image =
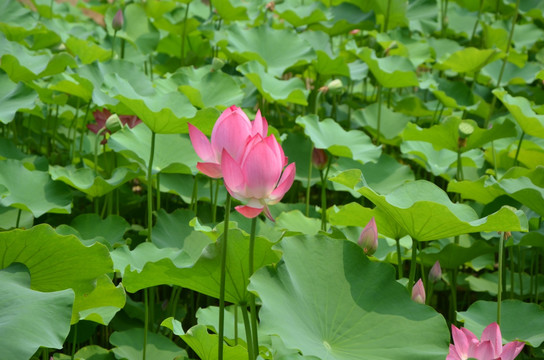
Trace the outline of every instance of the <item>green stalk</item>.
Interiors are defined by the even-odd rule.
[[[326,231],[327,225],[327,213],[326,215],[327,207],[327,201],[326,194],[328,174],[329,173],[332,157],[331,155],[328,160],[327,168],[326,169],[324,174],[323,171],[320,171],[321,183],[321,230]]]
[[[236,303],[234,306],[234,344],[235,346],[238,345],[238,306]]]
[[[416,269],[417,265],[417,241],[416,239],[412,239],[412,254],[410,268],[409,278],[408,285],[407,287],[409,292],[411,293],[414,282]]]
[[[391,0],[388,0],[387,4],[387,8],[385,16],[384,27],[383,32],[387,32],[388,28],[388,27],[390,16]]]
[[[156,133],[152,130],[151,143],[150,156],[148,164],[147,175],[148,190],[147,193],[147,205],[148,217],[147,221],[148,229],[148,236],[147,241],[151,243],[152,237],[153,213],[153,193],[152,189],[153,187],[153,180],[152,169],[154,157],[155,145]]]
[[[523,298],[524,291],[523,290],[523,272],[525,267],[524,264],[524,258],[522,250],[521,245],[518,245],[518,252],[519,260],[518,258],[519,266],[519,273],[518,271],[520,286],[520,298]]]
[[[250,292],[249,295],[249,302],[251,314],[251,329],[254,353],[255,356],[257,356],[259,352],[259,347],[257,327],[257,316],[255,300],[255,295]],[[251,227],[249,247],[249,279],[254,272],[254,251],[256,231],[257,216],[252,219]],[[249,360],[253,360],[256,358],[252,358]]]
[[[517,166],[519,163],[518,158],[520,151],[523,139],[524,139],[525,132],[522,129],[522,131],[518,144],[514,160],[514,166]]]
[[[398,279],[402,278],[403,276],[403,272],[402,259],[400,243],[400,239],[395,239],[396,243],[397,254],[398,272]]]
[[[160,208],[161,206],[161,202],[160,179],[160,173],[158,173],[156,177],[156,185],[157,189],[156,198],[156,210],[157,212]]]
[[[231,195],[227,192],[226,204],[225,206],[224,229],[222,240],[221,257],[221,261],[220,265],[221,269],[220,285],[219,314],[218,359],[219,360],[223,359],[224,330],[225,292],[226,269],[227,249],[228,234],[229,226],[231,203]],[[251,334],[246,329],[246,333],[250,340]],[[245,317],[247,317],[247,309],[243,305],[243,310],[246,312]],[[248,339],[248,350],[251,343]],[[244,324],[247,321],[244,317]],[[249,320],[247,325],[249,326]],[[245,328],[249,330],[249,327]]]
[[[117,30],[114,30],[113,39],[112,38],[111,53],[111,58],[113,61],[114,55],[114,49],[116,37]]]
[[[246,339],[248,351],[248,356],[249,360],[253,360],[256,358],[253,346],[253,343],[251,335],[250,323],[248,313],[247,306],[248,305],[244,303],[240,303],[240,307],[241,307],[244,324],[246,335]]]
[[[146,360],[146,356],[147,340],[148,336],[149,318],[149,299],[148,288],[145,288],[144,291],[144,334],[143,347],[142,360]]]
[[[311,143],[308,171],[307,183],[306,194],[306,206],[305,213],[306,217],[309,217],[310,203],[310,196],[311,178],[313,165],[312,160],[312,155],[314,147],[313,143]]]
[[[22,211],[21,209],[18,209],[18,212],[16,220],[16,226],[14,227],[19,228],[21,215]]]
[[[509,248],[510,266],[510,299],[513,299],[514,297],[514,248],[513,246]]]
[[[74,324],[73,342],[72,344],[71,355],[71,360],[74,360],[74,355],[76,351],[76,347],[77,331],[77,324],[78,326],[77,322],[76,324]]]
[[[452,324],[456,324],[456,318],[457,302],[456,281],[458,269],[453,269],[451,272],[450,291],[451,289],[451,322]]]
[[[479,23],[480,19],[481,13],[483,9],[484,0],[480,0],[480,4],[479,9],[477,15],[477,19],[473,28],[473,30],[470,38],[472,43],[472,41],[476,33],[477,27]]]
[[[516,0],[515,12],[512,24],[507,43],[506,54],[503,60],[496,87],[500,87],[501,82],[505,67],[508,60],[509,53],[511,45],[513,35],[516,22],[517,22],[520,0]],[[487,129],[488,125],[493,113],[496,102],[497,97],[493,95],[493,97],[489,112],[484,123],[484,129]],[[498,11],[498,4],[497,6],[497,13]]]
[[[378,83],[377,90],[378,105],[377,122],[377,124],[376,145],[380,145],[380,139],[381,121],[381,117],[382,97],[382,85]]]
[[[503,280],[504,260],[503,262],[504,253],[503,255],[504,250],[505,232],[502,232],[500,236],[499,245],[499,265],[498,270],[499,274],[497,293],[497,323],[500,327],[501,319],[501,312],[502,292]]]
[[[81,164],[83,164],[83,156],[81,155],[83,151],[83,143],[84,133],[86,126],[87,117],[89,112],[91,103],[93,101],[89,100],[85,113],[85,115],[83,119],[83,125],[81,133],[80,141],[79,146],[79,156]]]
[[[188,3],[186,7],[184,18],[183,30],[182,34],[181,45],[181,52],[180,56],[181,60],[181,64],[184,65],[184,55],[185,43],[187,24],[187,20],[190,3]],[[211,1],[210,3],[210,9],[211,7]]]

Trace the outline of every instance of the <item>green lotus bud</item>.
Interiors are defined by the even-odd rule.
[[[327,84],[328,91],[332,94],[339,94],[343,93],[344,89],[342,81],[339,79],[335,79],[331,81],[330,81],[328,85]]]
[[[214,57],[212,61],[212,70],[215,71],[220,70],[225,65],[225,61],[222,59],[215,57]]]
[[[112,114],[106,121],[106,127],[111,133],[115,133],[117,131],[123,128],[123,125],[118,115],[116,114]]]

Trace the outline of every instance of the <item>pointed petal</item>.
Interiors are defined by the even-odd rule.
[[[456,347],[452,344],[450,344],[449,347],[449,352],[446,358],[446,360],[463,360],[459,355],[457,352]]]
[[[226,149],[229,154],[236,160],[239,160],[243,154],[244,149],[247,142],[247,138],[251,136],[251,123],[245,114],[241,109],[238,109],[223,117],[223,114],[214,126],[211,138],[211,145],[214,150],[214,153],[220,155],[223,149]]]
[[[481,337],[481,341],[490,341],[493,348],[493,353],[495,358],[499,357],[502,350],[502,337],[499,325],[495,322],[487,326],[484,330]]]
[[[246,182],[245,177],[240,166],[232,157],[226,150],[223,150],[221,160],[221,171],[223,175],[225,184],[230,191],[229,191],[235,198],[242,197],[247,198],[244,193],[243,189],[244,190],[246,186]]]
[[[263,210],[263,208],[255,208],[247,206],[243,205],[245,206],[239,205],[241,206],[236,206],[235,208],[239,213],[248,218],[253,218],[259,215]]]
[[[283,173],[276,188],[272,193],[269,198],[270,199],[269,204],[274,204],[280,201],[293,184],[296,172],[295,163],[291,163],[283,172]]]
[[[213,163],[207,163],[199,162],[196,167],[199,171],[208,176],[212,178],[220,178],[224,175],[222,175],[221,167],[219,164]]]
[[[275,220],[270,212],[269,208],[265,204],[264,209],[264,213],[267,218],[273,222],[275,222]]]
[[[514,341],[505,345],[502,349],[501,355],[501,360],[514,360],[524,347],[525,343],[518,341]]]
[[[453,325],[452,326],[452,336],[455,347],[457,349],[457,353],[462,357],[467,355],[470,344],[469,340],[464,332]]]
[[[475,358],[479,360],[493,360],[497,358],[494,355],[494,350],[491,341],[487,340],[488,341],[483,341],[475,348],[474,352],[468,354],[468,358]]]
[[[189,134],[191,142],[197,154],[203,161],[208,162],[216,162],[216,158],[212,148],[208,139],[198,128],[189,123],[188,126],[189,130]]]
[[[243,171],[246,175],[246,192],[249,197],[260,199],[267,199],[274,189],[281,175],[282,169],[281,165],[277,161],[277,157],[269,146],[263,141],[257,143],[252,147],[247,150],[242,167]]]
[[[267,136],[268,129],[268,125],[266,120],[265,118],[261,116],[261,112],[258,109],[255,119],[252,124],[252,136],[257,135],[255,134],[260,134],[263,138]]]

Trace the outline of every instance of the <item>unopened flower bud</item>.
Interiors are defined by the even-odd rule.
[[[328,160],[328,156],[326,152],[322,149],[314,148],[312,152],[312,162],[315,167],[320,170],[323,170],[327,165]]]
[[[116,13],[112,21],[112,28],[116,31],[121,30],[124,24],[124,18],[123,13],[121,9],[119,9]]]
[[[349,32],[351,35],[356,35],[360,33],[362,31],[359,29],[354,29]]]
[[[112,133],[114,133],[119,130],[122,129],[123,125],[118,115],[116,114],[112,114],[106,121],[106,128]]]
[[[377,249],[378,245],[378,235],[376,223],[374,217],[372,217],[368,224],[364,228],[359,238],[358,243],[364,250],[365,254],[370,255],[374,254]]]
[[[430,270],[428,278],[432,283],[435,283],[440,280],[442,276],[442,272],[440,264],[438,260],[437,260]]]
[[[215,57],[214,57],[212,61],[212,70],[215,71],[219,70],[224,67],[225,63],[226,62],[222,59]]]
[[[421,279],[419,279],[413,287],[412,290],[412,294],[411,296],[412,300],[416,302],[421,304],[425,304],[426,298],[425,290],[424,287],[423,283]]]
[[[342,81],[339,79],[335,79],[331,81],[330,81],[327,86],[328,90],[331,94],[341,94],[344,90]]]

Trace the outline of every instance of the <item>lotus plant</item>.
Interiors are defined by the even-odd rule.
[[[521,351],[525,344],[519,341],[514,341],[502,346],[502,337],[499,325],[495,322],[486,327],[483,332],[480,341],[472,332],[465,328],[460,329],[452,325],[452,335],[454,344],[450,344],[449,353],[445,360],[464,360],[473,358],[479,360],[513,360]]]
[[[190,138],[196,153],[204,161],[197,163],[197,168],[206,175],[212,178],[222,178],[221,160],[224,149],[235,161],[239,161],[244,153],[246,146],[251,136],[259,135],[264,138],[267,134],[268,129],[268,125],[265,118],[261,116],[260,110],[257,112],[255,120],[251,122],[245,113],[238,106],[233,105],[224,111],[217,120],[213,128],[211,136],[211,141],[197,128],[193,124],[188,124]]]
[[[363,229],[359,238],[358,243],[363,249],[365,253],[369,256],[374,254],[377,249],[378,245],[378,235],[376,223],[373,216],[368,223]]]
[[[411,297],[413,301],[414,301],[421,304],[425,304],[426,296],[424,285],[421,279],[419,279],[413,287],[412,289],[412,293]]]
[[[102,145],[107,142],[106,133],[110,133],[110,131],[107,127],[107,121],[112,115],[110,111],[106,109],[98,110],[93,112],[93,116],[95,119],[95,123],[87,124],[87,128],[94,133],[98,135],[101,134],[104,136],[101,142]],[[143,122],[137,117],[138,116],[133,115],[119,115],[119,119],[123,125],[128,125],[130,129]]]

